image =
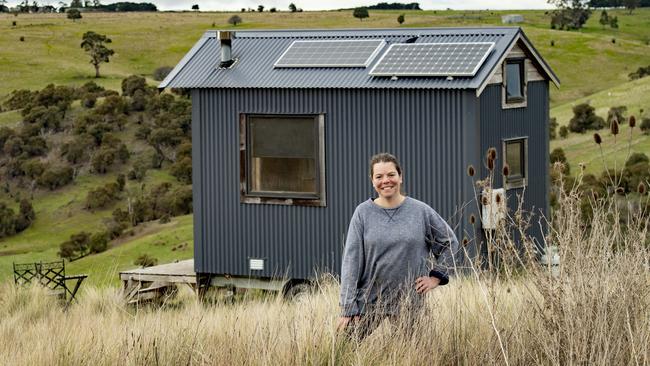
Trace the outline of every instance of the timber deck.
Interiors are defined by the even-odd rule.
[[[129,281],[146,282],[160,282],[177,283],[196,284],[196,273],[194,270],[194,258],[173,263],[165,264],[144,268],[139,268],[120,272],[120,277],[125,283]]]

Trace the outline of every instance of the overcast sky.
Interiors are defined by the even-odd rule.
[[[405,3],[418,2],[421,8],[428,10],[441,10],[449,8],[457,10],[476,9],[544,9],[553,8],[544,0],[466,0],[462,1],[444,0],[411,1],[381,0],[331,0],[327,1],[317,0],[233,0],[229,1],[219,0],[200,1],[196,0],[159,0],[155,1],[137,0],[128,0],[134,2],[148,2],[156,4],[159,10],[190,10],[192,4],[199,4],[201,11],[216,11],[239,10],[243,8],[256,8],[261,4],[268,8],[275,7],[280,10],[288,9],[288,5],[293,1],[297,7],[307,10],[327,10],[377,4],[379,2],[401,2]],[[48,4],[59,7],[59,0],[36,0],[40,4]],[[16,5],[19,1],[11,0],[7,2],[11,7]],[[105,4],[121,1],[122,0],[101,0]],[[63,2],[69,4],[69,0]]]

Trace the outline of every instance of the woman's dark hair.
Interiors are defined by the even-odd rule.
[[[369,169],[370,177],[372,177],[373,173],[373,168],[376,163],[384,162],[389,164],[389,162],[394,164],[397,171],[400,176],[402,175],[402,170],[399,162],[395,156],[389,153],[379,153],[371,157]]]

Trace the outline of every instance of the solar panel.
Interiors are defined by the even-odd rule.
[[[387,43],[383,40],[374,40],[324,40],[294,41],[289,47],[274,64],[274,68],[297,67],[367,67],[383,47]]]
[[[456,43],[428,43],[392,44],[370,72],[370,75],[379,76],[474,76],[494,47],[494,42],[470,42]]]

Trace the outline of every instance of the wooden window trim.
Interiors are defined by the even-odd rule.
[[[324,114],[271,114],[249,113],[240,113],[239,120],[240,164],[240,202],[248,204],[269,204],[326,207],[325,143]],[[248,178],[251,174],[249,164],[249,152],[247,149],[250,143],[248,129],[249,117],[293,117],[314,118],[316,122],[316,129],[318,145],[316,153],[317,155],[316,168],[319,175],[317,179],[317,195],[303,194],[285,194],[277,192],[250,192]]]
[[[523,155],[522,159],[523,169],[523,177],[519,177],[503,176],[503,185],[506,190],[513,189],[523,188],[528,185],[529,173],[528,164],[528,136],[523,136],[525,137],[520,137],[504,139],[502,141],[502,149],[503,163],[504,165],[508,163],[507,160],[506,147],[508,143],[518,142],[519,141],[523,142]]]
[[[527,86],[528,82],[527,78],[526,61],[526,57],[521,57],[517,58],[509,58],[504,61],[502,65],[502,109],[521,108],[527,107]],[[523,97],[513,98],[507,98],[507,64],[517,63],[521,65],[520,72],[520,79]]]

